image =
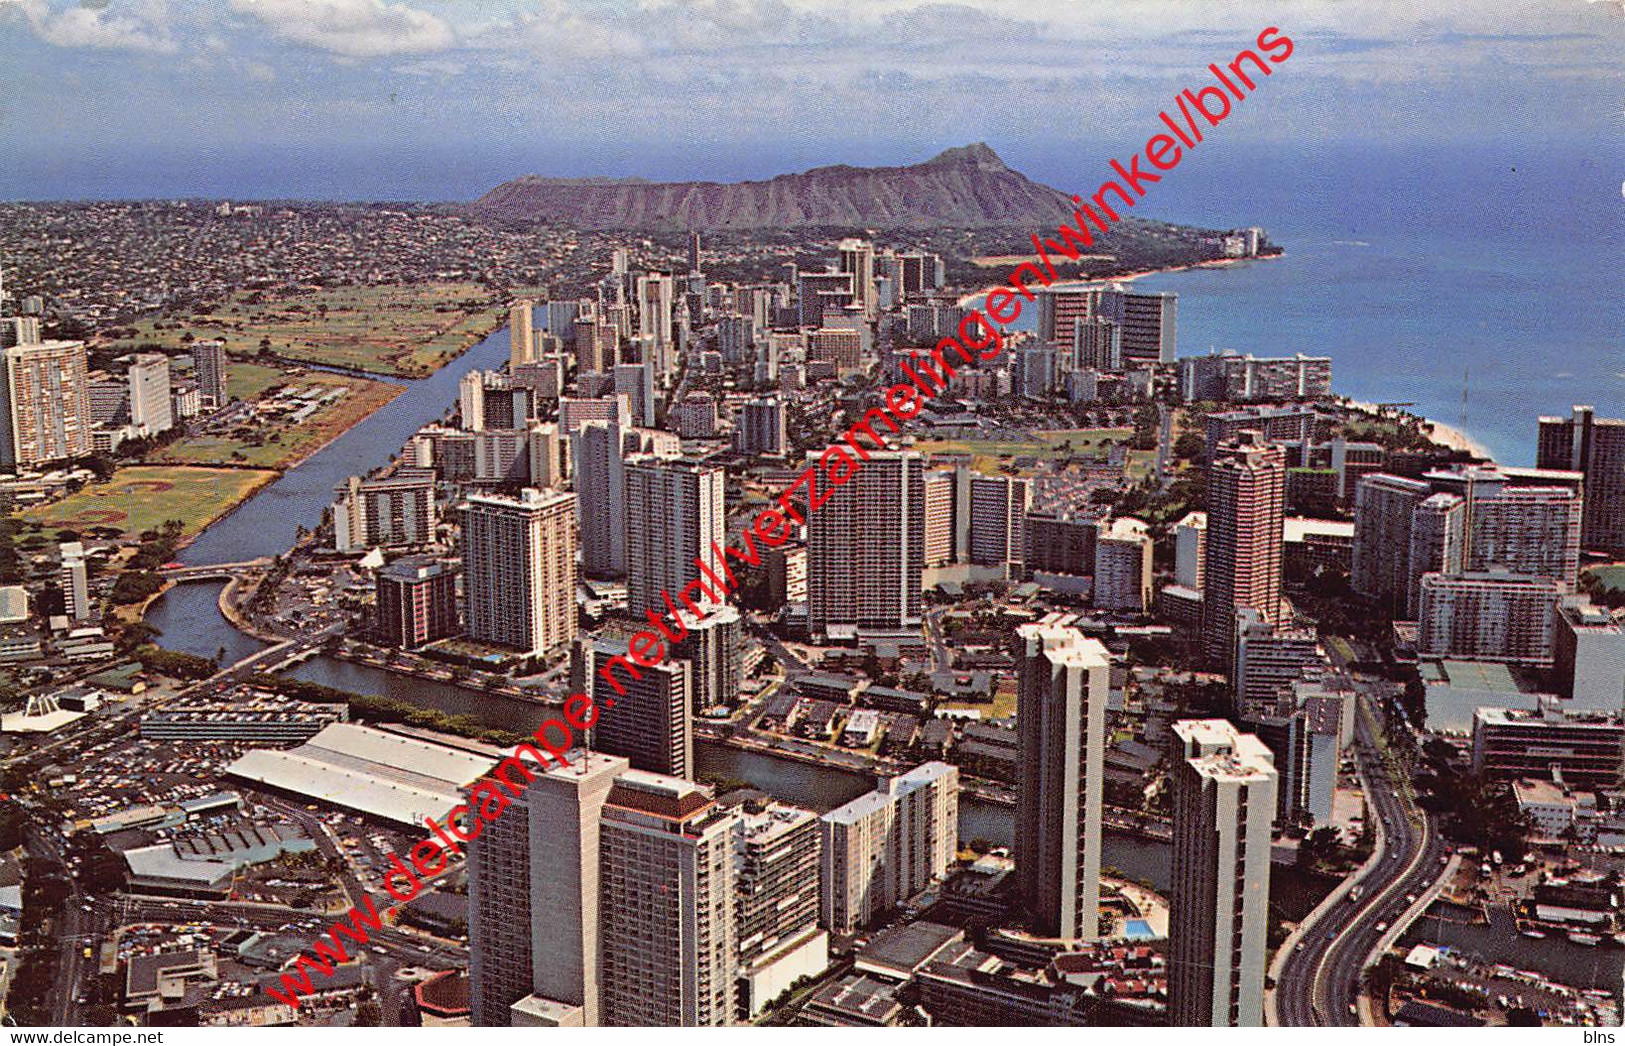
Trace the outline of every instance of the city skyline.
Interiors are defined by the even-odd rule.
[[[1625,411],[1617,169],[1622,0],[1469,0],[1443,11],[1399,0],[1027,5],[1001,0],[0,0],[0,50],[16,80],[1,128],[0,389],[0,1025],[159,1028],[179,1042],[236,1027],[995,1027],[1586,1028],[1625,1026]]]

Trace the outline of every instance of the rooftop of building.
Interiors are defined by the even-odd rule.
[[[512,497],[491,493],[477,493],[469,495],[467,499],[468,503],[508,509],[538,509],[551,507],[567,502],[573,503],[575,494],[553,490],[540,490],[528,487],[522,489],[518,497]]]
[[[683,778],[629,768],[616,777],[607,800],[608,805],[676,821],[686,821],[715,807],[712,789]]]
[[[1142,540],[1149,537],[1149,523],[1132,517],[1118,517],[1111,520],[1109,526],[1103,527],[1099,533],[1099,540]]]
[[[1574,630],[1604,634],[1625,634],[1625,626],[1618,612],[1580,599],[1566,599],[1559,602],[1558,612]]]
[[[743,812],[746,843],[760,845],[769,842],[810,822],[817,821],[818,815],[813,811],[785,804],[774,802],[759,810],[748,809]]]
[[[304,744],[289,750],[258,749],[247,752],[227,769],[233,776],[402,823],[419,825],[425,817],[438,816],[461,801],[459,790],[490,771],[497,760],[460,748],[351,723],[332,723]]]
[[[1305,698],[1299,706],[1304,714],[1306,724],[1313,733],[1337,733],[1341,728],[1344,700],[1330,695],[1318,695]]]
[[[420,1008],[429,1013],[443,1017],[467,1015],[471,1010],[470,980],[462,970],[446,970],[418,984],[414,989],[414,997]]]
[[[627,758],[575,747],[566,753],[563,765],[550,765],[541,776],[552,780],[577,781],[602,773],[620,774],[629,771],[630,765]]]
[[[1531,709],[1491,707],[1479,707],[1475,712],[1475,721],[1488,726],[1565,727],[1590,728],[1622,728],[1621,715],[1617,712],[1594,710],[1565,709],[1552,702],[1541,702],[1537,708]]]
[[[511,1009],[518,1012],[539,1020],[543,1025],[563,1025],[575,1019],[581,1011],[581,1007],[531,994],[512,1004]]]
[[[1574,805],[1576,801],[1573,790],[1551,780],[1536,778],[1521,778],[1512,782],[1512,789],[1515,797],[1520,804],[1565,805]]]
[[[906,981],[950,944],[963,939],[965,933],[962,929],[934,922],[922,921],[891,928],[877,935],[858,954],[855,964],[857,970]]]
[[[1065,615],[1050,614],[1038,622],[1019,626],[1017,632],[1031,651],[1034,640],[1053,663],[1085,669],[1110,667],[1110,657],[1105,647],[1096,639],[1086,637],[1068,623],[1070,619]]]
[[[380,569],[377,576],[406,581],[423,580],[451,572],[449,565],[431,557],[406,557],[397,560]]]
[[[1289,543],[1301,542],[1312,536],[1344,538],[1353,539],[1355,532],[1355,523],[1351,521],[1328,520],[1303,517],[1286,517],[1283,521],[1283,540]]]
[[[809,1003],[809,1007],[847,1018],[858,1024],[890,1024],[903,1009],[896,997],[896,985],[867,975],[854,973],[826,985],[815,993]]]

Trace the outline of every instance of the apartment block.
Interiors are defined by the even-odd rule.
[[[878,788],[824,815],[821,820],[822,874],[821,923],[833,933],[850,933],[867,925],[926,888],[935,879],[945,874],[957,850],[959,773],[956,767],[940,762],[928,762],[881,784]]]
[[[1172,897],[1169,930],[1169,1024],[1178,1027],[1262,1027],[1268,933],[1271,827],[1276,809],[1277,774],[1269,749],[1254,735],[1241,733],[1225,720],[1184,720],[1174,724]]]

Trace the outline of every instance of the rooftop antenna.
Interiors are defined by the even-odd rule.
[[[1464,440],[1465,438],[1469,399],[1470,365],[1464,367],[1464,371],[1460,411],[1458,421],[1458,428]]]

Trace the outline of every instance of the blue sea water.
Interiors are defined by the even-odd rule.
[[[1262,147],[1195,154],[1148,194],[1145,206],[1155,217],[1213,227],[1260,224],[1287,252],[1279,259],[1147,277],[1140,286],[1179,292],[1178,339],[1181,356],[1220,348],[1263,355],[1301,352],[1332,357],[1335,391],[1364,401],[1411,401],[1415,412],[1455,426],[1465,411],[1465,430],[1506,464],[1533,464],[1537,416],[1567,413],[1572,404],[1589,403],[1613,417],[1625,413],[1625,205],[1621,190],[1625,156],[1616,140],[1609,155],[1504,146],[1476,151],[1396,149],[1297,154]],[[1054,159],[1034,169],[1047,182],[1079,193],[1098,184],[1099,172],[1072,175]]]

